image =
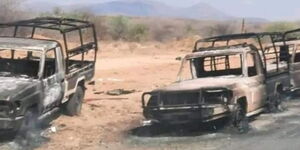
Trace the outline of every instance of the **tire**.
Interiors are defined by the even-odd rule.
[[[24,119],[21,124],[19,130],[18,128],[18,133],[23,136],[26,137],[28,134],[29,133],[34,131],[37,130],[38,126],[38,114],[36,110],[32,108],[28,110],[27,110],[25,114],[24,115]]]
[[[276,92],[274,96],[274,99],[269,101],[268,106],[268,112],[272,113],[276,113],[282,111],[281,105],[282,101],[282,97],[280,93],[278,92]]]
[[[237,104],[234,112],[232,116],[232,122],[233,126],[237,129],[239,133],[247,133],[249,130],[249,124],[248,119],[246,115],[246,110],[240,105],[242,104]]]
[[[75,93],[71,96],[69,100],[65,105],[65,109],[64,109],[66,114],[70,116],[77,116],[81,114],[82,105],[84,96],[85,94],[85,92],[83,88],[84,87],[78,86]]]

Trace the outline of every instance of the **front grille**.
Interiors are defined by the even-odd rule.
[[[183,93],[162,93],[160,99],[164,107],[165,106],[169,106],[186,105],[196,105],[200,103],[199,98],[200,100],[200,93],[198,92],[188,92],[190,93],[185,92]]]

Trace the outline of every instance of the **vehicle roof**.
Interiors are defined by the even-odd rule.
[[[20,38],[2,37],[0,37],[0,49],[20,49],[36,51],[46,51],[53,48],[57,47],[58,43],[59,42],[54,41],[38,39]]]
[[[262,33],[249,33],[235,34],[231,34],[218,36],[202,39],[197,41],[200,42],[205,42],[222,41],[232,40],[241,39],[254,38],[266,36],[278,36],[282,34],[278,32],[264,32]]]
[[[196,52],[186,55],[185,59],[190,59],[200,57],[211,56],[228,55],[232,55],[240,53],[244,53],[252,51],[255,51],[250,48],[251,47],[241,47],[237,48],[231,48],[215,50],[203,51]]]

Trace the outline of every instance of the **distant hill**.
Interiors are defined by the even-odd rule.
[[[175,10],[175,9],[169,6],[165,5],[161,3],[146,1],[112,1],[114,2],[100,3],[91,5],[85,7],[97,14],[114,15],[118,14],[122,15],[137,16],[165,16],[169,17],[170,16],[174,16],[174,14],[172,14]]]
[[[232,19],[235,17],[231,16],[230,16],[223,12],[215,8],[208,4],[204,3],[199,3],[195,5],[187,8],[182,9],[178,11],[178,15],[184,17],[184,18],[197,19],[208,19],[225,20]]]
[[[200,3],[190,7],[186,8],[178,8],[166,5],[166,4],[154,1],[148,0],[118,0],[110,2],[101,2],[88,4],[86,3],[70,5],[66,4],[60,4],[55,1],[52,2],[40,0],[30,0],[25,3],[24,8],[30,8],[35,7],[34,11],[39,11],[37,12],[46,11],[51,11],[55,7],[64,7],[63,11],[64,10],[81,9],[89,10],[96,14],[103,15],[116,15],[139,16],[165,17],[183,18],[192,19],[196,19],[200,20],[204,19],[219,20],[223,20],[232,19],[233,17],[228,15],[221,11],[205,3]]]
[[[63,6],[56,3],[52,2],[51,2],[40,0],[29,0],[22,3],[22,8],[26,11],[44,12],[45,12],[54,10],[52,9],[56,7],[60,7]]]
[[[161,3],[147,0],[143,1],[135,0],[130,0],[128,1],[117,1],[102,3],[93,4],[93,5],[84,6],[87,10],[87,8],[93,12],[97,14],[106,15],[117,15],[140,16],[145,16],[173,17],[178,18],[199,19],[203,19],[222,20],[231,19],[234,18],[220,11],[205,3],[200,3],[196,5],[186,8],[177,8]]]

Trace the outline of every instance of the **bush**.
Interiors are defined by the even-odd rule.
[[[87,10],[75,10],[68,13],[65,13],[64,17],[67,18],[72,18],[76,19],[83,20],[87,21],[92,19],[94,17],[92,13]]]
[[[226,22],[220,22],[222,23],[217,23],[216,25],[212,27],[211,31],[213,35],[222,35],[231,34],[235,33],[236,29],[236,28],[232,23]]]
[[[142,24],[135,24],[131,25],[131,26],[129,30],[128,37],[129,40],[134,41],[141,42],[139,41],[146,40],[148,33],[149,29],[146,25]]]
[[[283,32],[294,29],[295,27],[296,29],[296,25],[294,23],[286,22],[275,22],[273,23],[272,23],[268,25],[267,26],[265,30],[267,32]]]
[[[125,39],[127,38],[127,34],[129,30],[129,19],[126,17],[122,16],[118,16],[116,17],[112,17],[109,24],[109,30],[111,35],[114,40],[118,40]]]
[[[98,17],[94,17],[92,20],[92,21],[95,25],[95,27],[97,31],[97,35],[99,40],[110,40],[111,38],[110,32],[109,29],[107,22],[108,18],[107,20],[108,17],[100,16]]]
[[[185,34],[184,32],[185,36],[190,36],[196,33],[196,32],[192,25],[190,24],[186,24],[188,25],[185,25],[184,29],[185,27],[184,31],[185,29]]]
[[[53,8],[52,12],[49,12],[41,13],[40,16],[45,17],[55,17],[70,18],[84,20],[90,20],[95,17],[94,16],[93,13],[92,13],[88,10],[72,10],[74,11],[64,12],[60,7],[57,7]]]

